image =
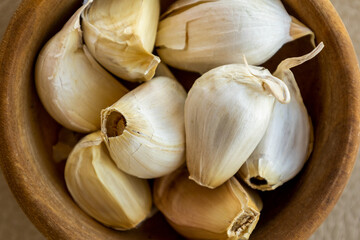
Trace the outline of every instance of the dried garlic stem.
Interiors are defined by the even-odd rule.
[[[295,40],[305,36],[310,35],[311,39],[311,42],[314,47],[316,46],[315,43],[315,36],[314,32],[298,20],[295,17],[291,16],[292,21],[290,27],[290,35],[294,41]]]

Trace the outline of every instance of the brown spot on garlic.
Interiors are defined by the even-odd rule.
[[[111,112],[107,119],[106,124],[106,133],[108,137],[113,137],[120,136],[123,132],[126,126],[126,121],[124,117],[121,113],[117,112]]]
[[[255,185],[262,186],[260,185],[265,185],[267,184],[267,180],[259,176],[255,176],[255,177],[250,178],[250,182]]]
[[[232,226],[228,234],[230,236],[240,236],[242,232],[245,232],[258,218],[260,214],[259,212],[254,211],[250,209],[248,209],[246,210],[238,216],[232,224]]]

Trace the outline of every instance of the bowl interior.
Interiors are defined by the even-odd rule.
[[[34,67],[37,55],[42,47],[63,25],[82,2],[75,0],[61,1],[25,0],[18,10],[6,34],[2,47],[3,69],[0,76],[5,79],[1,97],[3,107],[1,119],[4,138],[0,145],[4,147],[4,158],[2,162],[4,173],[18,201],[32,221],[47,237],[55,239],[182,239],[169,226],[160,213],[145,222],[137,229],[125,232],[117,232],[103,226],[84,213],[73,201],[67,191],[63,175],[64,163],[55,164],[52,158],[52,146],[57,140],[57,136],[60,126],[47,114],[37,96],[34,85]],[[325,45],[323,52],[313,60],[293,69],[295,75],[314,126],[315,140],[313,153],[302,171],[298,176],[275,191],[262,193],[264,208],[258,225],[250,239],[306,239],[322,222],[338,199],[349,177],[355,158],[359,141],[359,110],[359,84],[357,80],[359,74],[355,56],[348,36],[336,13],[329,2],[325,0],[310,0],[304,1],[284,0],[289,12],[305,23],[315,32],[317,42],[323,41]],[[285,45],[265,66],[273,71],[279,62],[287,57],[303,55],[311,51],[312,47],[307,37]],[[175,74],[188,90],[198,75],[175,70]],[[173,1],[162,1],[163,10]],[[10,60],[6,65],[5,52]],[[13,36],[15,41],[9,41]]]

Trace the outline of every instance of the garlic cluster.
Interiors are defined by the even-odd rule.
[[[127,173],[140,178],[154,178],[163,176],[173,171],[183,164],[185,160],[184,108],[186,93],[182,86],[176,80],[166,77],[156,77],[140,86],[123,97],[113,105],[103,110],[101,114],[102,122],[102,131],[105,143],[108,148],[112,158],[120,169]]]
[[[88,3],[79,9],[59,32],[44,46],[39,55],[36,63],[35,72],[35,77],[36,89],[43,104],[50,115],[59,123],[69,129],[79,132],[91,132],[100,129],[100,111],[113,103],[129,91],[114,78],[114,77],[102,68],[90,54],[87,47],[82,43],[82,32],[80,28],[80,15],[88,5]]]
[[[126,174],[117,168],[111,159],[104,143],[103,142],[100,131],[98,131],[87,136],[80,141],[75,147],[68,158],[65,170],[65,178],[67,186],[71,195],[79,206],[92,217],[104,224],[115,229],[124,230],[130,229],[135,227],[145,219],[150,213],[152,204],[152,200],[149,186],[146,180],[142,180]]]
[[[157,52],[163,61],[174,67],[184,70],[204,73],[216,67],[227,64],[243,62],[244,54],[249,64],[256,65],[262,64],[271,57],[286,43],[307,35],[313,35],[312,31],[293,17],[289,16],[280,0],[211,0],[206,1],[200,0],[177,0],[163,16],[160,22],[156,42]]]
[[[276,76],[283,80],[288,87],[291,95],[291,100],[289,104],[284,105],[276,102],[269,125],[264,136],[254,151],[246,162],[241,167],[239,174],[244,181],[253,188],[261,190],[272,190],[276,188],[292,178],[300,171],[308,158],[312,150],[313,140],[313,131],[311,121],[302,99],[300,91],[293,74],[289,69],[305,62],[316,56],[325,47],[321,42],[312,52],[301,57],[287,59],[281,62],[274,74]]]
[[[219,187],[213,190],[202,187],[188,179],[188,173],[185,169],[180,169],[171,174],[156,180],[154,186],[154,203],[165,216],[170,225],[179,233],[189,239],[202,239],[207,240],[214,239],[248,239],[259,219],[262,202],[257,194],[244,186],[233,177]]]
[[[273,74],[263,67],[255,66],[263,63],[271,57],[287,42],[309,35],[314,39],[314,33],[299,21],[287,13],[280,0],[178,0],[165,12],[159,25],[160,0],[88,0],[76,12],[61,30],[41,50],[35,68],[36,87],[42,103],[53,118],[66,128],[61,131],[58,143],[53,148],[53,157],[56,162],[66,158],[65,179],[68,189],[75,202],[89,215],[103,224],[117,230],[128,230],[134,228],[151,215],[152,199],[148,179],[154,178],[154,202],[172,227],[184,237],[194,239],[248,239],[259,219],[263,203],[255,191],[244,185],[260,190],[272,190],[294,177],[300,171],[312,150],[313,132],[311,123],[294,76],[290,69],[315,57],[324,48],[322,43],[306,56],[284,59]],[[187,94],[166,64],[180,69],[202,73]],[[121,84],[121,80],[130,81],[129,89],[137,82],[146,81],[130,91]],[[152,53],[155,44],[162,61]],[[81,135],[72,132],[90,133],[77,143]],[[236,173],[245,183],[241,183],[234,177]],[[189,83],[190,79],[178,79]]]

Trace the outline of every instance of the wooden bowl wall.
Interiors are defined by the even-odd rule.
[[[67,191],[63,176],[63,166],[54,164],[51,155],[51,146],[56,141],[59,125],[46,113],[37,96],[34,85],[34,66],[37,55],[46,41],[57,32],[80,5],[80,0],[24,0],[13,17],[1,45],[0,90],[0,135],[1,167],[13,193],[26,214],[42,233],[50,239],[100,239],[182,239],[167,224],[160,214],[147,221],[138,229],[126,232],[117,232],[104,227],[84,213],[73,201]],[[356,57],[349,36],[329,0],[285,0],[286,5],[289,11],[315,31],[318,42],[323,41],[326,47],[317,58],[299,67],[294,70],[314,125],[315,135],[314,150],[310,159],[299,176],[275,191],[262,194],[265,205],[259,224],[251,239],[307,239],[326,217],[334,206],[347,182],[355,161],[359,144],[360,102],[360,75]],[[289,56],[297,56],[308,52],[311,48],[306,39],[286,45],[267,65],[271,68],[283,58]],[[172,1],[162,1],[163,7]]]

